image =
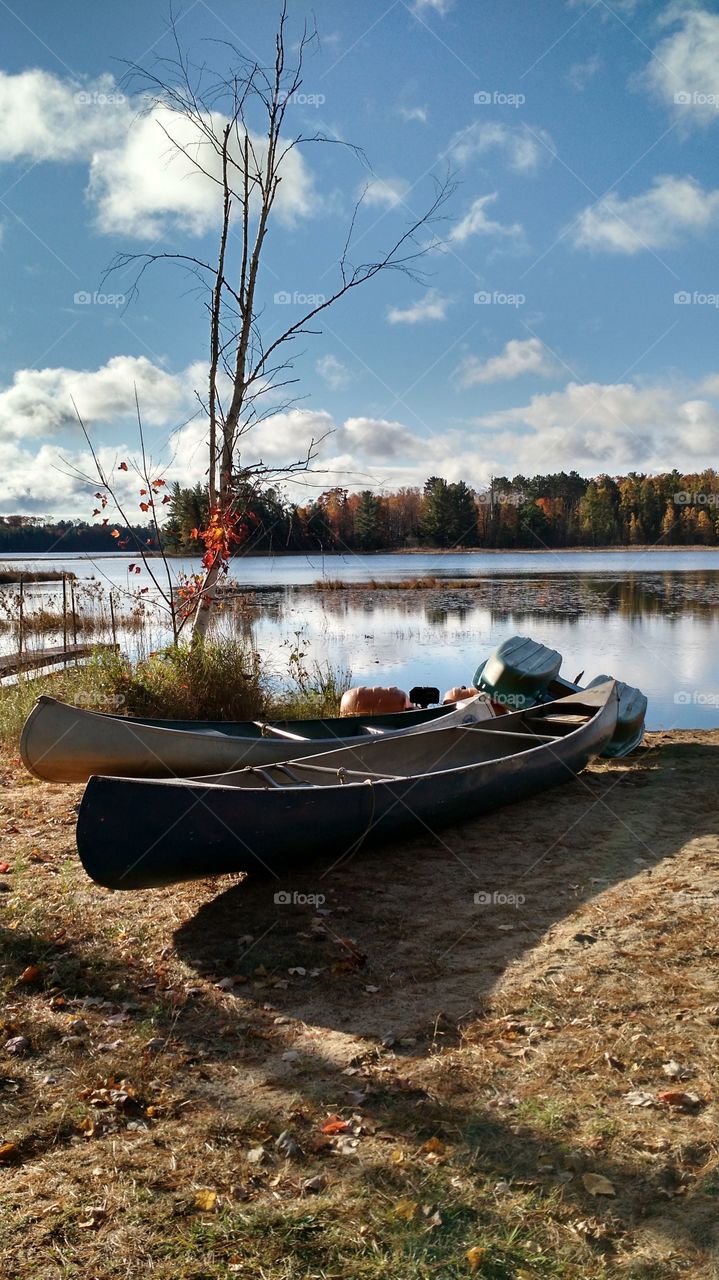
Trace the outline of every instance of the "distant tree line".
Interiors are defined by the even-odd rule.
[[[533,476],[496,477],[485,491],[432,475],[421,488],[403,487],[391,493],[353,492],[336,485],[306,504],[289,503],[274,487],[260,490],[238,478],[236,488],[241,507],[247,514],[250,533],[241,550],[272,553],[394,550],[415,547],[482,547],[502,549],[560,548],[570,546],[719,545],[719,473],[712,469],[683,475],[677,471],[653,475],[630,472],[627,476],[583,478],[575,471]],[[135,538],[152,548],[152,530],[141,526],[130,531],[116,526],[67,521],[43,522],[31,516],[0,516],[0,553],[54,551],[65,553],[137,549]],[[196,532],[206,526],[209,507],[207,487],[173,485],[162,531],[164,547],[173,554],[198,554],[205,549]]]
[[[430,477],[421,488],[403,487],[391,493],[351,492],[337,485],[303,506],[284,501],[274,488],[258,493],[248,484],[241,496],[243,508],[249,513],[251,532],[243,549],[278,553],[290,551],[392,550],[418,546],[537,549],[573,546],[690,545],[719,545],[719,473],[713,470],[683,475],[677,471],[650,476],[634,472],[618,477],[582,478],[576,471],[532,476],[496,477],[486,490],[475,490],[465,483]],[[201,485],[189,490],[178,485],[171,492],[170,516],[163,530],[169,550],[194,553],[202,545],[192,538],[192,529],[201,528],[207,513],[207,492]]]
[[[138,543],[153,551],[157,546],[154,531],[148,526],[140,525],[129,528],[119,524],[67,520],[49,521],[41,518],[22,515],[0,516],[0,558],[3,553],[28,554],[54,553],[59,556],[78,554],[137,550]]]

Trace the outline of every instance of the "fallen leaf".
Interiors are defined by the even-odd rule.
[[[300,1147],[296,1140],[289,1130],[284,1130],[278,1137],[275,1142],[275,1148],[283,1155],[287,1158],[292,1158],[300,1154]]]
[[[662,1071],[668,1078],[678,1080],[685,1080],[691,1078],[693,1073],[691,1069],[681,1065],[674,1060],[670,1060],[662,1065]]]
[[[419,1208],[418,1203],[407,1198],[404,1198],[397,1202],[394,1208],[394,1212],[396,1216],[408,1222],[412,1221],[415,1217]]]
[[[444,1142],[436,1136],[433,1136],[422,1145],[421,1150],[425,1153],[444,1154],[446,1150]]]
[[[424,1143],[420,1149],[421,1154],[423,1154],[426,1161],[431,1164],[438,1164],[443,1162],[447,1157],[448,1153],[445,1143],[437,1137],[433,1137]]]
[[[201,1211],[212,1211],[215,1209],[217,1200],[217,1191],[210,1189],[202,1189],[197,1191],[194,1197],[194,1207]]]
[[[624,1100],[629,1106],[636,1107],[649,1107],[655,1105],[656,1099],[651,1093],[640,1090],[633,1090],[624,1095]]]
[[[0,1147],[0,1164],[7,1164],[14,1160],[18,1154],[18,1149],[15,1143],[11,1142],[4,1142]]]
[[[422,1205],[422,1214],[426,1220],[428,1229],[431,1229],[442,1225],[442,1219],[439,1211],[434,1205]]]
[[[29,1039],[21,1035],[9,1038],[4,1046],[5,1051],[15,1056],[23,1056],[30,1052],[31,1046]]]
[[[349,1122],[341,1119],[334,1114],[322,1127],[322,1133],[330,1135],[348,1132],[350,1126]]]
[[[82,1211],[88,1215],[86,1219],[77,1224],[79,1228],[86,1229],[93,1229],[97,1228],[107,1215],[107,1210],[102,1206],[92,1206]]]
[[[8,873],[11,869],[10,864],[4,861],[0,863],[0,874],[4,874]]]
[[[582,1176],[582,1181],[585,1188],[592,1196],[615,1196],[616,1192],[614,1186],[607,1178],[602,1175],[593,1173],[584,1173]]]
[[[303,1182],[302,1189],[305,1193],[315,1194],[321,1192],[325,1185],[325,1178],[321,1175],[317,1175]]]
[[[41,976],[41,967],[35,964],[31,964],[24,969],[17,980],[17,985],[29,985],[38,981]]]
[[[487,1249],[476,1246],[469,1249],[466,1254],[466,1258],[472,1271],[476,1271],[483,1263],[487,1255]]]
[[[247,1161],[253,1164],[259,1164],[263,1162],[266,1157],[266,1152],[263,1146],[256,1146],[249,1149],[246,1155]]]
[[[697,1108],[703,1104],[703,1100],[697,1093],[690,1093],[679,1090],[667,1090],[657,1094],[657,1099],[662,1103],[667,1106],[679,1109],[690,1110]]]

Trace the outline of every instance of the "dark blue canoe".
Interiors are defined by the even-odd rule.
[[[365,842],[432,829],[525,797],[570,779],[603,750],[615,731],[617,712],[616,684],[611,682],[550,703],[474,725],[384,739],[296,761],[206,777],[173,781],[94,777],[87,784],[77,823],[77,848],[86,871],[96,882],[113,889],[139,889],[237,872],[276,872],[317,859],[332,863]]]

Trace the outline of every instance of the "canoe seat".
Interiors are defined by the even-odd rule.
[[[302,742],[307,741],[306,737],[284,730],[265,722],[255,721],[254,723],[260,730],[263,737],[268,736],[275,736],[287,740]]]
[[[575,714],[553,714],[546,713],[538,716],[531,715],[526,717],[527,726],[540,725],[545,725],[560,730],[560,736],[577,728],[586,722],[587,716]]]
[[[284,784],[271,775],[268,769],[256,766],[249,766],[246,772],[259,775],[268,786],[275,788],[281,788]],[[274,766],[275,769],[282,766]]]
[[[490,732],[492,741],[496,738],[526,742],[530,740],[534,743],[549,743],[560,740],[561,735],[554,734],[550,735],[535,733],[530,728],[528,732],[518,732],[499,729],[488,730],[487,726],[481,724],[468,726],[472,733],[479,735],[485,734],[489,738]]]

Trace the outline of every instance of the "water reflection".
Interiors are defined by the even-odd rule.
[[[390,589],[369,590],[359,585],[348,590],[316,592],[294,587],[243,595],[240,609],[246,619],[251,619],[254,642],[278,673],[284,665],[283,640],[298,632],[314,657],[351,668],[355,682],[446,685],[470,681],[478,662],[509,634],[522,632],[558,649],[564,656],[563,672],[571,678],[583,670],[588,678],[606,672],[644,689],[650,700],[648,727],[719,727],[719,574],[709,571],[680,573],[664,572],[651,574],[545,575],[495,577],[470,588]]]

